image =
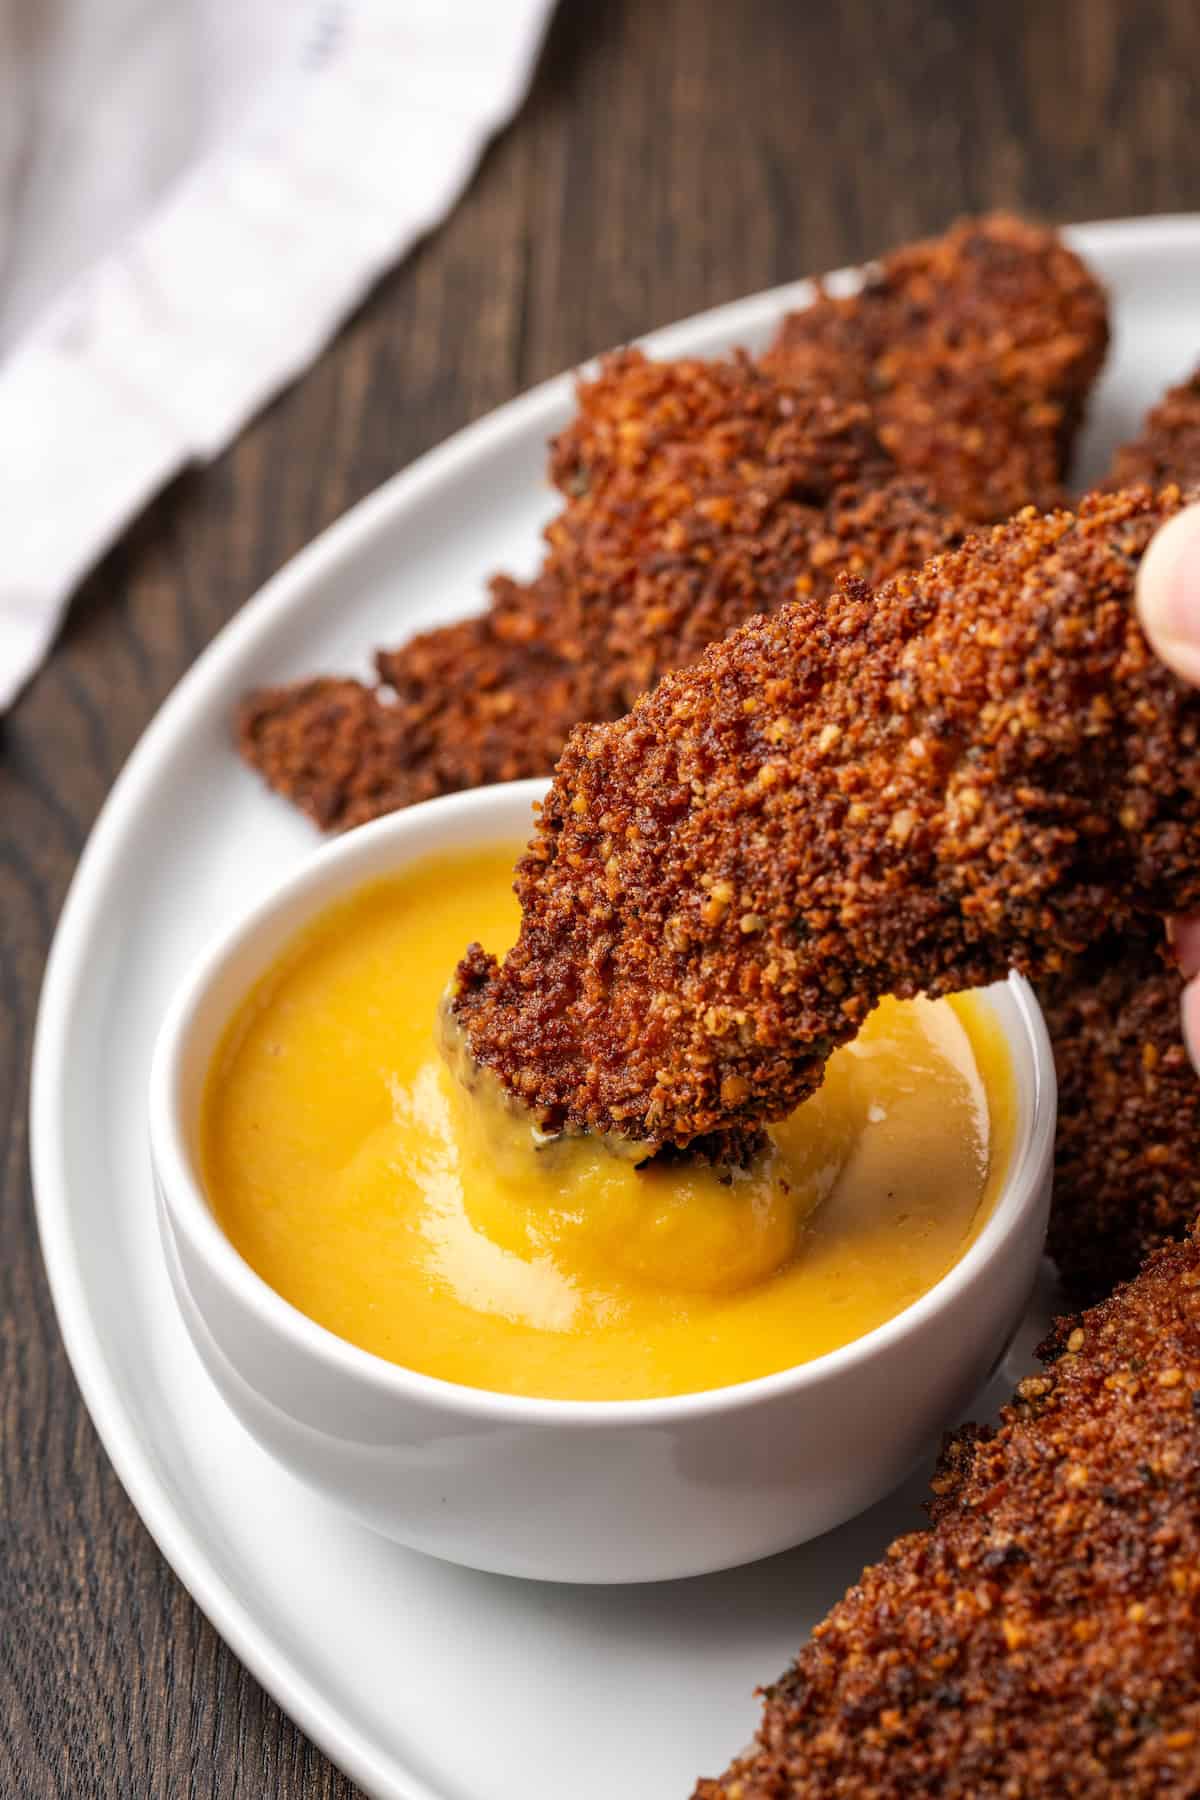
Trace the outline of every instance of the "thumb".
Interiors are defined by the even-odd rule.
[[[1153,648],[1166,664],[1191,683],[1200,687],[1200,504],[1192,504],[1171,518],[1153,537],[1143,557],[1137,579],[1137,605],[1141,623]]]
[[[1185,990],[1182,999],[1182,1017],[1185,1040],[1194,1067],[1200,1072],[1200,985],[1194,979]]]

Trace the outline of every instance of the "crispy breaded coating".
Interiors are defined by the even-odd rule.
[[[1200,1184],[1195,1167],[1200,1135],[1200,1086],[1182,1045],[1179,1021],[1180,979],[1159,952],[1161,933],[1115,933],[1080,961],[1039,983],[1039,993],[1054,1046],[1059,1082],[1059,1111],[1049,1246],[1067,1292],[1080,1301],[1094,1300],[1137,1272],[1149,1251],[1184,1234],[1200,1210]],[[1200,373],[1170,390],[1149,415],[1139,437],[1116,452],[1109,487],[1133,480],[1200,485]]]
[[[964,522],[940,510],[924,485],[900,478],[875,434],[869,408],[859,400],[845,401],[834,388],[808,390],[782,383],[740,354],[724,361],[654,363],[635,350],[606,360],[596,381],[581,386],[579,414],[553,446],[551,469],[555,484],[574,500],[548,528],[544,577],[524,592],[498,583],[494,601],[537,621],[532,641],[553,638],[575,659],[599,664],[608,716],[620,716],[667,671],[692,663],[704,648],[759,612],[771,612],[800,594],[828,594],[840,569],[896,571],[960,539]]]
[[[310,713],[311,683],[250,694],[239,713],[239,748],[254,768],[325,829],[342,829],[432,795],[550,771],[574,723],[617,718],[667,670],[692,662],[705,646],[757,612],[774,610],[800,592],[826,594],[843,565],[880,579],[962,539],[963,522],[935,506],[923,485],[899,478],[874,436],[866,406],[792,391],[744,358],[659,364],[629,350],[606,360],[595,380],[580,385],[580,414],[553,447],[552,469],[570,502],[547,529],[543,569],[526,585],[497,576],[486,615],[425,633],[376,657],[379,687],[337,685],[347,705],[332,739],[325,712]]]
[[[455,1009],[473,1053],[545,1122],[683,1145],[694,1136],[783,1116],[817,1087],[830,1051],[852,1037],[878,998],[979,986],[1015,966],[1037,975],[1142,913],[1164,914],[1200,902],[1200,699],[1154,658],[1131,607],[1137,562],[1155,528],[1182,503],[1177,489],[1087,499],[1076,514],[1024,515],[876,591],[847,579],[828,602],[800,602],[748,625],[662,684],[618,723],[573,732],[515,885],[523,910],[520,938],[500,967],[475,947],[461,965]]]
[[[561,746],[563,717],[589,714],[593,670],[565,661],[552,651],[506,644],[488,615],[415,638],[406,649],[406,670],[391,668],[386,651],[377,658],[382,679],[403,683],[392,696],[351,679],[319,678],[252,693],[242,703],[238,720],[239,747],[249,764],[324,830],[341,831],[438,794],[520,778],[552,767]],[[452,710],[457,726],[457,741],[445,731]],[[463,667],[476,671],[473,682],[460,678]]]
[[[961,220],[943,236],[896,250],[873,270],[860,292],[840,300],[829,297],[787,318],[765,362],[787,379],[824,385],[869,403],[879,437],[901,471],[926,481],[941,503],[978,523],[1003,519],[1030,502],[1046,510],[1062,501],[1061,481],[1088,390],[1100,367],[1108,338],[1104,297],[1084,265],[1054,233],[1013,216]]]
[[[1048,1246],[1068,1293],[1082,1301],[1096,1299],[1136,1272],[1150,1251],[1187,1233],[1200,1211],[1200,1083],[1182,1041],[1179,1013],[1182,978],[1165,960],[1157,938],[1139,933],[1109,940],[1064,973],[1039,984],[1039,994],[1054,1045],[1059,1087],[1054,1190]]]
[[[393,767],[403,753],[403,739],[389,710],[381,705],[373,691],[350,679],[317,677],[277,688],[256,690],[242,704],[238,720],[239,749],[270,785],[285,793],[324,830],[368,821],[375,798],[388,790],[394,780]]]
[[[1112,488],[1143,484],[1157,488],[1170,481],[1186,485],[1200,481],[1200,369],[1188,379],[1170,390],[1148,415],[1142,433],[1116,452],[1108,485]]]
[[[1159,1253],[1135,1282],[1083,1317],[1060,1320],[1041,1351],[1047,1371],[1021,1382],[996,1431],[968,1429],[951,1442],[934,1481],[933,1528],[899,1539],[830,1612],[784,1677],[767,1691],[763,1722],[754,1747],[719,1779],[700,1781],[694,1800],[915,1800],[1011,1800],[1015,1796],[1180,1800],[1200,1793],[1200,1253],[1194,1240]]]
[[[842,568],[876,583],[961,540],[966,519],[1000,517],[1025,500],[1056,497],[1075,423],[1108,339],[1101,288],[1053,233],[999,217],[958,226],[945,238],[884,259],[861,301],[819,298],[805,319],[808,339],[755,365],[746,357],[655,364],[634,350],[611,357],[579,389],[579,414],[553,445],[550,473],[566,504],[547,530],[543,568],[528,584],[496,577],[485,618],[431,632],[377,657],[381,685],[347,701],[333,738],[324,709],[311,710],[312,684],[251,694],[238,722],[244,758],[325,829],[339,829],[442,791],[549,771],[576,721],[617,719],[644,690],[756,613],[773,611],[799,594],[825,595]],[[780,336],[785,344],[801,329],[793,319]]]

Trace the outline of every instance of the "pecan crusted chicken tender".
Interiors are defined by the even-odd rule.
[[[659,364],[629,350],[606,359],[597,378],[579,387],[580,415],[554,445],[552,471],[569,502],[547,529],[544,566],[528,584],[497,576],[486,614],[425,633],[376,657],[378,688],[331,677],[253,693],[244,701],[237,726],[246,761],[325,829],[344,829],[404,805],[457,789],[550,772],[574,723],[617,718],[666,671],[686,664],[744,620],[804,594],[827,594],[842,567],[881,579],[961,540],[966,521],[936,504],[925,483],[901,476],[876,439],[865,404],[789,388],[744,357]]]
[[[1160,927],[1150,934],[1113,932],[1082,959],[1039,983],[1039,994],[1054,1047],[1059,1086],[1054,1185],[1048,1246],[1068,1293],[1089,1302],[1135,1274],[1149,1251],[1184,1234],[1200,1210],[1197,1146],[1200,1142],[1200,1087],[1182,1044],[1179,1023],[1180,977],[1163,956]],[[1139,436],[1116,453],[1110,487],[1129,482],[1200,484],[1200,373],[1170,390],[1149,415]]]
[[[869,403],[881,443],[905,473],[925,480],[942,504],[979,523],[1003,519],[1030,502],[1046,510],[1062,499],[1060,483],[1089,387],[1100,367],[1107,336],[1103,303],[1093,277],[1056,234],[1013,216],[962,220],[941,237],[899,248],[874,268],[858,292],[840,300],[824,294],[820,304],[788,316],[764,364],[788,381],[828,384]]]
[[[903,1537],[833,1608],[785,1676],[769,1690],[756,1746],[719,1780],[700,1781],[694,1800],[895,1800],[934,1795],[954,1800],[1041,1796],[1178,1800],[1200,1793],[1200,1250],[1194,1240],[1162,1251],[1133,1283],[1083,1318],[1060,1320],[1041,1353],[1049,1368],[1021,1383],[997,1430],[967,1430],[950,1443],[934,1482],[933,1529]]]
[[[378,687],[330,677],[251,694],[239,715],[239,743],[246,761],[325,829],[342,829],[440,792],[549,771],[575,722],[619,718],[639,694],[754,614],[772,611],[799,595],[823,596],[843,568],[877,583],[960,540],[966,521],[999,518],[1027,501],[1056,501],[1072,434],[1107,342],[1106,302],[1096,280],[1052,232],[1002,217],[969,222],[876,264],[860,297],[825,297],[784,325],[776,352],[757,365],[746,356],[656,364],[633,350],[606,359],[597,378],[580,383],[578,415],[552,446],[551,475],[566,504],[547,530],[543,566],[529,583],[497,576],[485,615],[426,633],[377,657]]]
[[[386,688],[377,689],[343,677],[316,677],[279,688],[256,690],[244,699],[238,717],[239,747],[244,758],[264,779],[326,831],[342,831],[436,795],[550,771],[572,721],[597,714],[592,666],[570,662],[554,651],[506,641],[496,618],[485,614],[413,639],[402,652],[380,652],[375,661]]]
[[[1091,498],[1075,514],[1024,515],[876,591],[850,579],[824,604],[800,602],[747,626],[641,701],[624,720],[574,732],[516,881],[523,914],[520,937],[501,967],[474,946],[460,967],[455,1009],[472,1052],[545,1122],[672,1144],[784,1115],[819,1084],[826,1061],[884,994],[940,993],[985,983],[1015,965],[1037,975],[1138,914],[1178,911],[1200,902],[1200,698],[1155,660],[1130,605],[1138,560],[1155,528],[1181,504],[1178,489]]]
[[[1108,484],[1112,489],[1142,484],[1157,487],[1169,482],[1188,484],[1200,482],[1200,369],[1185,381],[1170,389],[1150,412],[1138,437],[1117,450]]]
[[[1094,1300],[1135,1272],[1152,1249],[1184,1235],[1200,1211],[1200,1084],[1184,1047],[1178,1019],[1182,977],[1163,960],[1160,931],[1157,938],[1138,934],[1110,939],[1067,971],[1039,984],[1039,994],[1054,1047],[1059,1087],[1054,1186],[1048,1245],[1066,1290],[1078,1300]]]

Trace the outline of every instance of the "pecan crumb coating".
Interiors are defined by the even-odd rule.
[[[1190,483],[1200,480],[1200,369],[1183,382],[1169,390],[1148,415],[1140,435],[1117,451],[1108,485],[1113,488],[1142,484],[1158,487],[1168,482]]]
[[[404,806],[463,788],[517,779],[551,769],[561,747],[565,717],[590,716],[595,685],[590,667],[567,661],[553,651],[508,644],[491,616],[461,622],[411,640],[398,666],[389,652],[378,653],[377,662],[383,686],[373,687],[345,678],[319,677],[247,695],[238,714],[238,741],[244,759],[325,831],[344,831]],[[445,730],[453,710],[457,736]]]
[[[579,386],[580,414],[555,445],[551,467],[571,499],[547,529],[543,568],[528,584],[496,576],[486,614],[427,632],[376,656],[377,686],[338,681],[339,723],[331,731],[326,692],[311,682],[251,693],[238,714],[239,745],[245,760],[324,829],[340,830],[439,793],[550,772],[574,723],[617,718],[666,671],[693,661],[707,645],[758,612],[775,610],[798,593],[828,594],[841,567],[881,579],[961,540],[965,521],[937,506],[922,483],[900,477],[876,440],[864,405],[793,391],[739,355],[720,362],[654,363],[635,350],[608,357],[596,378]]]
[[[1200,1135],[1200,1086],[1182,1045],[1179,1021],[1180,979],[1162,955],[1160,930],[1155,935],[1115,933],[1075,965],[1039,983],[1039,993],[1054,1046],[1059,1083],[1054,1189],[1048,1245],[1065,1288],[1077,1300],[1089,1302],[1135,1274],[1150,1250],[1185,1233],[1200,1209],[1200,1184],[1195,1167]],[[1132,481],[1200,486],[1200,375],[1200,371],[1169,391],[1148,416],[1139,437],[1116,452],[1109,487]]]
[[[839,391],[868,400],[880,439],[902,472],[926,481],[942,503],[978,523],[1002,519],[1030,502],[1046,510],[1062,501],[1060,483],[1088,390],[1100,367],[1107,339],[1105,307],[1092,275],[1056,235],[1017,217],[995,215],[956,223],[944,236],[898,249],[879,264],[858,293],[795,313],[785,321],[765,364],[791,381],[838,379]]]
[[[1155,528],[1182,503],[1178,489],[1091,497],[1073,514],[1025,514],[877,590],[846,579],[828,602],[800,602],[748,625],[662,684],[620,721],[573,732],[516,881],[522,931],[502,966],[473,950],[461,966],[456,1010],[472,1051],[546,1122],[671,1143],[784,1115],[817,1087],[831,1049],[851,1038],[878,998],[979,986],[1016,966],[1036,976],[1142,913],[1166,914],[1200,902],[1200,698],[1159,663],[1145,641],[1131,606],[1136,565]]]
[[[1183,1800],[1200,1792],[1200,1252],[1194,1239],[1159,1253],[1136,1280],[1090,1313],[1060,1320],[1041,1350],[1046,1372],[1021,1382],[996,1431],[969,1427],[950,1442],[933,1483],[933,1528],[898,1539],[829,1613],[790,1669],[767,1693],[757,1743],[721,1779],[700,1781],[694,1800],[897,1800],[930,1795],[952,1800],[1068,1795],[1089,1800],[1120,1794],[1136,1800]]]
[[[1134,1273],[1151,1250],[1186,1233],[1200,1211],[1200,1085],[1182,1040],[1179,1016],[1181,977],[1165,960],[1159,939],[1139,934],[1111,939],[1067,971],[1040,984],[1039,994],[1054,1047],[1059,1087],[1054,1190],[1048,1245],[1066,1290],[1078,1300],[1094,1300]]]
[[[784,326],[777,355],[657,363],[632,350],[605,359],[596,378],[580,382],[578,414],[552,447],[551,474],[566,503],[547,529],[542,570],[527,584],[497,576],[484,617],[428,632],[377,657],[379,684],[320,689],[311,682],[251,694],[239,714],[239,746],[248,764],[325,829],[342,829],[437,793],[550,771],[574,723],[619,718],[640,694],[754,614],[773,611],[798,595],[824,596],[843,568],[877,583],[960,541],[967,520],[1002,517],[1022,502],[1057,498],[1072,432],[1108,338],[1102,289],[1052,232],[1002,217],[961,223],[941,240],[896,253],[879,264],[861,300],[824,297]]]

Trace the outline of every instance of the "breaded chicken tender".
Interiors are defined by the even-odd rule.
[[[1185,1053],[1178,1020],[1181,980],[1163,953],[1161,928],[1150,933],[1115,931],[1085,957],[1037,984],[1055,1052],[1060,1092],[1049,1247],[1066,1290],[1079,1301],[1092,1301],[1135,1274],[1151,1249],[1184,1235],[1200,1211],[1197,1148],[1200,1144],[1200,1083]],[[1170,390],[1150,414],[1139,437],[1116,453],[1109,485],[1140,479],[1156,486],[1167,480],[1200,488],[1200,374]]]
[[[700,1781],[694,1800],[875,1800],[1010,1800],[1014,1796],[1180,1800],[1200,1794],[1200,1250],[1194,1240],[1160,1252],[1133,1283],[1081,1318],[1060,1320],[1041,1351],[1046,1373],[1022,1381],[997,1430],[968,1428],[950,1443],[934,1481],[933,1528],[899,1539],[830,1612],[784,1677],[769,1689],[756,1745],[720,1779]]]
[[[876,583],[960,541],[968,520],[999,518],[1023,502],[1055,500],[1083,400],[1107,346],[1106,306],[1100,286],[1052,232],[998,217],[956,226],[946,237],[884,259],[858,299],[823,298],[784,325],[777,350],[757,366],[746,356],[656,364],[634,350],[611,356],[579,389],[579,414],[552,446],[551,475],[566,504],[547,530],[542,570],[527,584],[497,576],[484,617],[426,633],[377,657],[378,685],[313,680],[249,695],[238,719],[239,744],[246,761],[325,829],[342,829],[440,792],[549,771],[575,722],[615,719],[660,678],[757,613],[772,612],[798,596],[823,597],[843,569]]]
[[[839,300],[825,295],[820,304],[789,316],[764,362],[787,380],[825,385],[869,403],[881,443],[904,473],[924,480],[941,503],[977,523],[1003,519],[1030,502],[1046,510],[1063,501],[1060,485],[1087,393],[1100,367],[1106,342],[1105,312],[1094,278],[1056,235],[1019,218],[999,215],[956,223],[944,236],[899,249],[879,263],[857,294]]]
[[[1182,1041],[1179,1013],[1182,978],[1165,960],[1160,931],[1156,937],[1135,933],[1108,940],[1068,970],[1039,984],[1039,994],[1054,1047],[1059,1089],[1054,1188],[1048,1244],[1068,1293],[1082,1301],[1097,1299],[1136,1271],[1150,1251],[1185,1234],[1200,1213],[1200,1083]]]
[[[1157,488],[1169,482],[1190,485],[1200,481],[1200,370],[1196,370],[1189,379],[1170,389],[1149,414],[1140,436],[1118,449],[1107,486],[1113,488],[1147,485]]]
[[[830,1052],[852,1037],[879,997],[981,986],[1015,966],[1038,976],[1114,928],[1200,904],[1200,699],[1153,657],[1131,607],[1137,563],[1155,528],[1182,503],[1176,489],[1092,497],[1075,513],[1025,514],[877,590],[848,578],[827,602],[799,602],[749,625],[661,684],[622,720],[573,733],[517,878],[521,935],[501,966],[474,946],[460,967],[454,1009],[470,1049],[549,1130],[565,1126],[684,1146],[695,1137],[782,1117],[818,1086]]]
[[[774,610],[799,593],[826,594],[842,566],[881,579],[961,540],[965,522],[935,504],[924,484],[900,477],[874,436],[867,407],[789,389],[744,358],[659,364],[629,350],[606,360],[597,378],[580,386],[580,416],[555,444],[551,467],[569,502],[547,531],[544,566],[529,584],[496,577],[487,614],[431,631],[375,658],[379,685],[306,683],[250,694],[239,712],[239,744],[249,764],[325,829],[343,829],[436,794],[550,771],[575,722],[617,718],[667,670],[692,662],[705,646],[757,612]]]
[[[566,733],[565,719],[595,716],[597,683],[592,665],[569,662],[553,650],[506,641],[491,614],[428,633],[411,641],[397,662],[396,653],[380,652],[376,663],[392,694],[343,677],[319,677],[247,695],[238,714],[241,753],[269,784],[307,814],[320,829],[341,832],[407,805],[464,788],[518,779],[553,768]]]

